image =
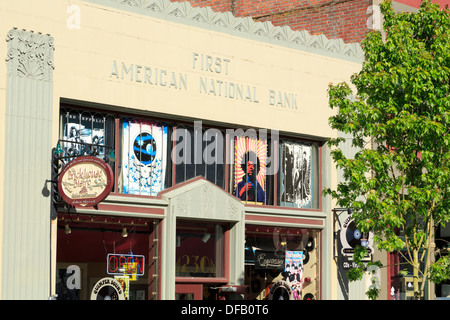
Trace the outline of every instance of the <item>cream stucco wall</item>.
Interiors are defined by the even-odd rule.
[[[60,98],[68,98],[154,112],[202,119],[284,131],[320,137],[332,136],[327,120],[330,114],[326,93],[328,83],[348,80],[350,75],[359,70],[361,64],[238,37],[227,34],[163,20],[80,1],[52,1],[18,1],[1,4],[0,10],[7,18],[0,21],[0,29],[4,35],[14,26],[37,32],[49,33],[55,40],[54,83],[55,107]],[[200,92],[200,77],[231,83],[237,83],[250,88],[252,102],[220,96],[216,86],[216,96]],[[153,83],[156,69],[167,71],[167,82],[171,73],[185,75],[187,86],[177,89],[145,83],[145,67],[151,67]],[[228,74],[223,67],[221,73],[202,71],[200,63],[201,54],[228,60]],[[297,108],[282,107],[270,104],[269,90],[295,95]],[[121,80],[121,65],[122,61],[127,67],[134,66],[133,80],[127,75]],[[70,5],[79,9],[79,29],[73,28],[75,11],[67,11]],[[119,77],[110,76],[114,61],[117,62]],[[136,68],[141,65],[140,83],[136,81]],[[195,70],[193,66],[193,52],[199,55]]]
[[[114,1],[105,0],[83,1],[51,0],[19,0],[0,3],[0,33],[3,39],[12,27],[51,35],[54,39],[53,110],[52,142],[57,140],[59,106],[61,99],[79,100],[132,112],[144,112],[182,118],[201,119],[226,125],[272,129],[295,135],[318,138],[324,140],[336,134],[327,126],[331,111],[328,105],[327,90],[329,82],[349,81],[351,74],[360,71],[361,62],[325,54],[314,53],[314,50],[300,50],[279,44],[275,41],[259,41],[255,38],[238,36],[235,32],[220,31],[150,15],[139,8],[126,10]],[[0,62],[0,170],[4,173],[4,161],[6,64]],[[231,98],[224,94],[225,83],[241,84],[244,90],[242,99]],[[4,179],[0,174],[0,230],[2,227],[3,215]],[[332,167],[325,172],[328,183],[334,185],[336,173]],[[7,45],[4,40],[0,45],[0,57],[7,57]],[[284,98],[285,92],[291,103],[290,107],[278,100],[278,93]],[[220,73],[215,64],[208,66],[208,55],[213,63],[219,58],[221,62]],[[122,62],[128,69],[132,66],[133,74],[127,73],[122,74]],[[207,92],[202,91],[201,78],[208,84]],[[170,85],[172,72],[176,77],[175,86]],[[214,95],[210,85],[211,79],[216,85]],[[329,237],[325,239],[326,246],[333,246]],[[0,256],[3,247],[0,239]],[[330,203],[323,208],[331,209]],[[220,94],[218,83],[222,83]],[[329,298],[336,297],[335,291]],[[180,82],[180,74],[185,82]],[[163,75],[165,82],[160,82]]]

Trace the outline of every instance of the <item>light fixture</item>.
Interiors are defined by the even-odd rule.
[[[116,160],[115,155],[115,154],[114,150],[111,150],[108,156],[109,160],[109,161],[114,162]]]
[[[127,237],[128,235],[126,227],[124,227],[121,234],[122,234],[122,237]]]
[[[211,234],[206,231],[205,232],[201,239],[203,239],[201,240],[205,243],[210,239],[211,235]]]
[[[71,233],[71,229],[69,225],[66,223],[65,226],[65,234],[67,235]]]
[[[54,151],[54,152],[56,155],[61,154],[64,152],[60,145],[60,143],[58,142],[56,147]]]

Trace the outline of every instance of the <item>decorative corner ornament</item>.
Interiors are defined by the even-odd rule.
[[[54,39],[49,34],[35,33],[34,31],[20,30],[13,28],[8,33],[6,39],[8,43],[8,50],[6,60],[8,67],[8,76],[17,76],[37,80],[51,81],[53,76],[54,64],[53,66],[54,54]]]

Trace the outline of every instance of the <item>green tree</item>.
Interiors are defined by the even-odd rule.
[[[346,83],[329,84],[329,106],[337,112],[329,119],[331,128],[351,135],[352,144],[359,150],[353,158],[346,158],[340,148],[342,137],[330,140],[331,153],[337,167],[342,169],[344,180],[335,190],[326,189],[325,194],[332,195],[339,207],[352,208],[356,225],[363,232],[373,232],[376,248],[390,252],[402,252],[404,258],[412,268],[415,298],[423,298],[423,288],[427,280],[439,282],[450,278],[448,255],[440,257],[438,252],[432,251],[434,243],[433,235],[437,225],[447,223],[450,219],[450,22],[449,11],[425,0],[416,13],[395,13],[387,0],[379,6],[384,17],[383,32],[370,32],[361,44],[365,53],[361,71],[351,77],[352,86]],[[349,271],[349,278],[353,280],[361,278],[365,266],[359,262],[359,267]],[[358,263],[366,252],[365,248],[359,247],[355,254],[355,259]],[[380,288],[372,288],[366,294],[371,298],[377,297]],[[432,265],[426,265],[428,253],[437,255]],[[425,268],[420,268],[421,263],[425,264]]]

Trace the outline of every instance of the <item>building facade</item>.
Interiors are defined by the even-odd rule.
[[[336,213],[332,200],[322,196],[322,188],[337,185],[338,174],[332,163],[326,141],[338,134],[329,128],[328,83],[346,81],[361,68],[363,53],[359,45],[274,25],[234,16],[231,12],[214,12],[211,8],[161,0],[138,1],[94,0],[72,2],[43,0],[0,4],[0,29],[4,36],[0,53],[5,59],[0,66],[0,129],[0,231],[0,299],[88,299],[105,298],[105,292],[112,287],[121,298],[155,300],[191,299],[340,299]],[[96,200],[95,204],[80,201],[90,195]],[[96,188],[106,188],[99,195]]]
[[[275,26],[289,26],[294,30],[298,31],[307,30],[310,34],[317,35],[324,35],[330,39],[341,39],[347,43],[360,42],[370,29],[367,28],[367,21],[370,19],[371,13],[369,8],[373,5],[373,0],[350,0],[331,1],[327,0],[311,1],[281,1],[271,0],[267,1],[237,0],[205,1],[193,0],[189,2],[194,6],[210,6],[214,11],[221,12],[231,12],[238,17],[250,17],[255,21],[261,22],[268,21],[272,22]]]
[[[370,30],[381,30],[381,23],[382,17],[378,6],[382,0],[346,0],[332,1],[328,0],[308,1],[244,0],[190,0],[190,4],[195,7],[209,7],[216,12],[230,12],[237,17],[250,17],[256,22],[270,21],[276,26],[289,26],[292,30],[299,31],[307,30],[312,35],[324,35],[329,39],[341,39],[347,43],[361,42]],[[415,12],[419,7],[421,0],[397,0],[391,2],[394,9],[398,12]],[[442,7],[449,4],[448,0],[433,0]],[[181,0],[170,0],[174,2],[184,2]]]

